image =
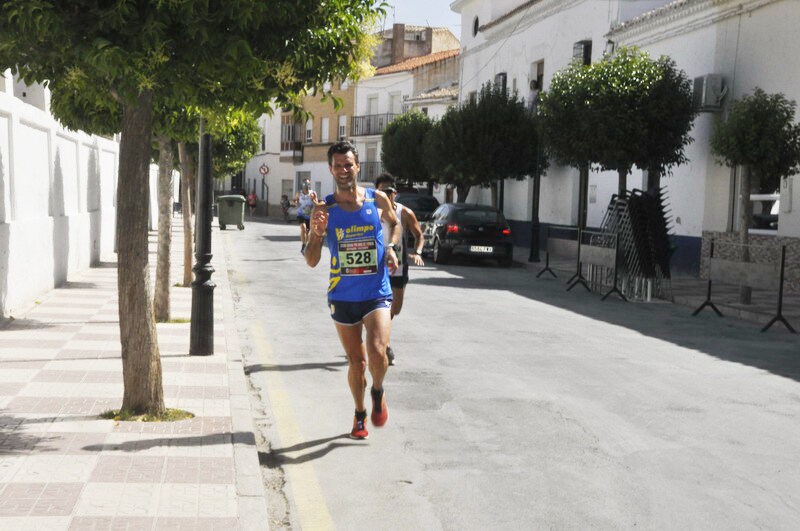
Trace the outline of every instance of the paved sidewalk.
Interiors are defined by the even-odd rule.
[[[188,357],[190,324],[186,323],[158,324],[166,406],[194,412],[195,419],[170,423],[117,422],[98,418],[99,413],[120,408],[123,392],[118,321],[116,263],[106,263],[70,280],[66,286],[53,290],[24,315],[0,324],[0,529],[108,530],[268,529],[266,503],[253,432],[248,395],[233,319],[233,306],[221,247],[214,247],[215,355],[204,357]],[[191,313],[191,288],[171,287],[171,317],[188,320]],[[174,219],[171,285],[182,281],[182,231],[179,218]],[[156,234],[150,233],[151,280],[154,275]]]
[[[758,290],[753,290],[751,304],[743,305],[738,302],[739,286],[714,282],[711,299],[726,318],[734,318],[762,325],[767,324],[777,312],[777,292]],[[699,278],[687,276],[677,276],[671,279],[672,302],[686,307],[687,314],[691,315],[706,299],[707,289],[707,281]],[[800,334],[800,293],[785,292],[783,302],[783,314],[793,328]],[[526,247],[515,247],[514,252],[515,261],[527,268],[538,273],[545,267],[545,252],[540,253],[541,261],[534,263],[528,262],[530,249]],[[568,260],[552,260],[550,265],[564,282],[575,273],[575,262]],[[775,322],[768,332],[787,331],[783,323]],[[546,272],[541,279],[553,279]],[[709,307],[704,312],[714,313]]]

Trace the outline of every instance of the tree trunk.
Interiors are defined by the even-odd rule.
[[[498,181],[492,181],[490,185],[491,193],[491,205],[496,208],[498,208],[499,200],[498,202],[499,192]]]
[[[647,184],[646,182],[647,193],[653,197],[657,197],[660,189],[660,172],[652,169],[647,171]]]
[[[589,163],[584,163],[579,166],[579,198],[578,227],[585,230],[587,221],[588,199]]]
[[[464,203],[468,196],[471,186],[463,184],[456,184],[457,203]]]
[[[182,285],[185,287],[190,287],[193,280],[192,273],[193,238],[192,231],[192,209],[190,197],[190,190],[192,186],[192,167],[187,148],[185,142],[180,142],[178,146],[181,171],[181,199],[184,235],[183,264],[183,280]]]
[[[753,206],[750,200],[751,186],[751,170],[749,166],[741,166],[740,210],[739,208],[740,217],[739,224],[740,228],[739,241],[742,251],[741,258],[743,262],[749,262],[749,230],[752,220]],[[741,304],[751,304],[752,289],[748,286],[740,286],[740,290],[739,299]]]
[[[152,121],[152,94],[144,91],[134,104],[124,104],[121,133],[117,198],[117,218],[119,319],[124,388],[122,409],[135,414],[147,413],[161,416],[165,411],[163,395],[162,374],[150,289],[148,266],[148,244],[149,164],[151,149]]]
[[[192,208],[192,214],[193,216],[197,214],[197,159],[190,150],[189,155],[189,164],[190,168],[189,175],[189,204]]]
[[[628,170],[618,170],[618,198],[623,199],[627,196],[627,180]]]
[[[158,205],[159,209],[156,277],[154,303],[154,310],[156,322],[168,322],[170,318],[170,301],[169,297],[170,283],[170,269],[172,206],[172,175],[174,159],[171,139],[162,136],[158,138],[159,156],[158,191]]]

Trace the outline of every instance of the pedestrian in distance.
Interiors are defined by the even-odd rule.
[[[301,254],[304,254],[307,244],[310,225],[310,215],[317,197],[315,192],[309,190],[310,182],[307,178],[303,183],[301,189],[296,194],[293,202],[297,209],[297,219],[300,225],[301,245]]]
[[[246,201],[249,208],[249,213],[251,217],[252,217],[257,206],[258,199],[254,190],[253,192],[246,197]]]
[[[401,227],[401,235],[400,246],[395,250],[399,261],[397,269],[390,275],[390,283],[392,290],[392,296],[391,319],[400,314],[403,305],[405,288],[409,280],[409,261],[418,266],[424,266],[424,261],[422,257],[422,251],[424,247],[424,236],[418,220],[412,210],[395,201],[397,194],[395,177],[388,173],[381,173],[374,182],[377,189],[386,193]],[[387,356],[389,365],[395,365],[395,355],[391,346],[387,344]],[[410,245],[409,234],[414,240],[414,246]],[[384,238],[388,238],[386,227],[384,227]]]
[[[367,381],[366,370],[368,366],[372,381],[370,394],[372,403],[371,422],[376,427],[384,426],[389,417],[384,391],[384,379],[388,366],[386,350],[390,338],[392,295],[389,276],[397,267],[395,248],[400,242],[401,234],[399,224],[389,199],[383,192],[357,185],[357,176],[360,169],[357,150],[351,142],[339,141],[328,149],[329,169],[334,179],[335,191],[323,201],[316,201],[311,220],[311,230],[305,254],[306,263],[313,268],[320,262],[324,239],[330,252],[330,271],[328,293],[328,305],[339,339],[348,359],[348,384],[356,406],[351,437],[365,440],[368,436],[365,400]],[[382,220],[390,234],[388,243],[384,243]]]
[[[280,204],[285,221],[289,223],[289,215],[290,201],[287,194],[283,194],[281,197]]]

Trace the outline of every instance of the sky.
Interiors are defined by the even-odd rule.
[[[449,7],[453,0],[390,0],[386,2],[392,7],[387,7],[386,29],[390,28],[393,23],[403,23],[407,24],[449,28],[460,41],[460,15],[451,11]]]

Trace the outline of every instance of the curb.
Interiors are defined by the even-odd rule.
[[[259,460],[253,423],[254,415],[251,409],[250,396],[244,371],[243,358],[236,329],[233,299],[227,277],[228,270],[224,250],[220,248],[215,255],[220,259],[214,261],[220,268],[214,272],[222,277],[217,277],[217,292],[222,297],[223,315],[223,324],[225,332],[230,400],[232,437],[236,483],[237,499],[241,529],[269,529],[267,502]],[[218,226],[213,228],[212,242],[214,242],[213,234],[219,234]]]

